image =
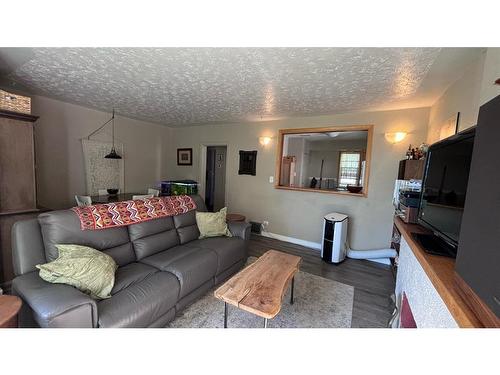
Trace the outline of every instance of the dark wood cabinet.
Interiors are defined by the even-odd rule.
[[[398,176],[398,180],[422,180],[424,170],[425,162],[424,158],[420,160],[401,160],[399,164]]]
[[[6,285],[13,277],[10,233],[12,225],[16,221],[33,217],[38,213],[37,209],[35,167],[34,140],[34,123],[39,117],[20,113],[0,110],[0,285],[8,289]]]

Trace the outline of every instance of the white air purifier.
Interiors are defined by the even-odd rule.
[[[347,234],[348,216],[340,213],[332,213],[325,216],[324,219],[323,236],[322,243],[321,256],[323,260],[329,263],[340,263],[345,259],[348,247],[347,244]]]
[[[355,259],[365,259],[372,260],[386,258],[384,259],[397,257],[397,252],[393,249],[357,250],[353,250],[349,248],[347,236],[348,224],[348,216],[340,213],[330,213],[324,217],[323,235],[321,252],[321,256],[324,261],[330,263],[340,263],[347,257]]]

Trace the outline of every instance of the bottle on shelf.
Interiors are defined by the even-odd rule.
[[[409,160],[412,158],[411,144],[410,144],[406,153],[406,159]]]

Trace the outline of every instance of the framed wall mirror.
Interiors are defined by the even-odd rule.
[[[279,136],[275,184],[275,188],[282,189],[338,194],[346,194],[365,197],[367,196],[370,165],[373,125],[289,129],[280,129]]]

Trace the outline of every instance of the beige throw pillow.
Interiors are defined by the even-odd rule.
[[[198,228],[200,232],[199,240],[208,237],[224,236],[233,237],[227,226],[226,219],[227,208],[225,207],[218,212],[213,213],[203,212],[196,212],[196,220]]]
[[[57,259],[48,263],[35,266],[40,270],[39,274],[41,278],[50,283],[60,283],[70,285],[89,295],[93,298],[100,299],[111,298],[110,293],[114,285],[117,266],[113,259],[108,255],[102,252],[92,248],[84,246],[68,244],[60,244],[55,245],[59,251],[59,255]]]

